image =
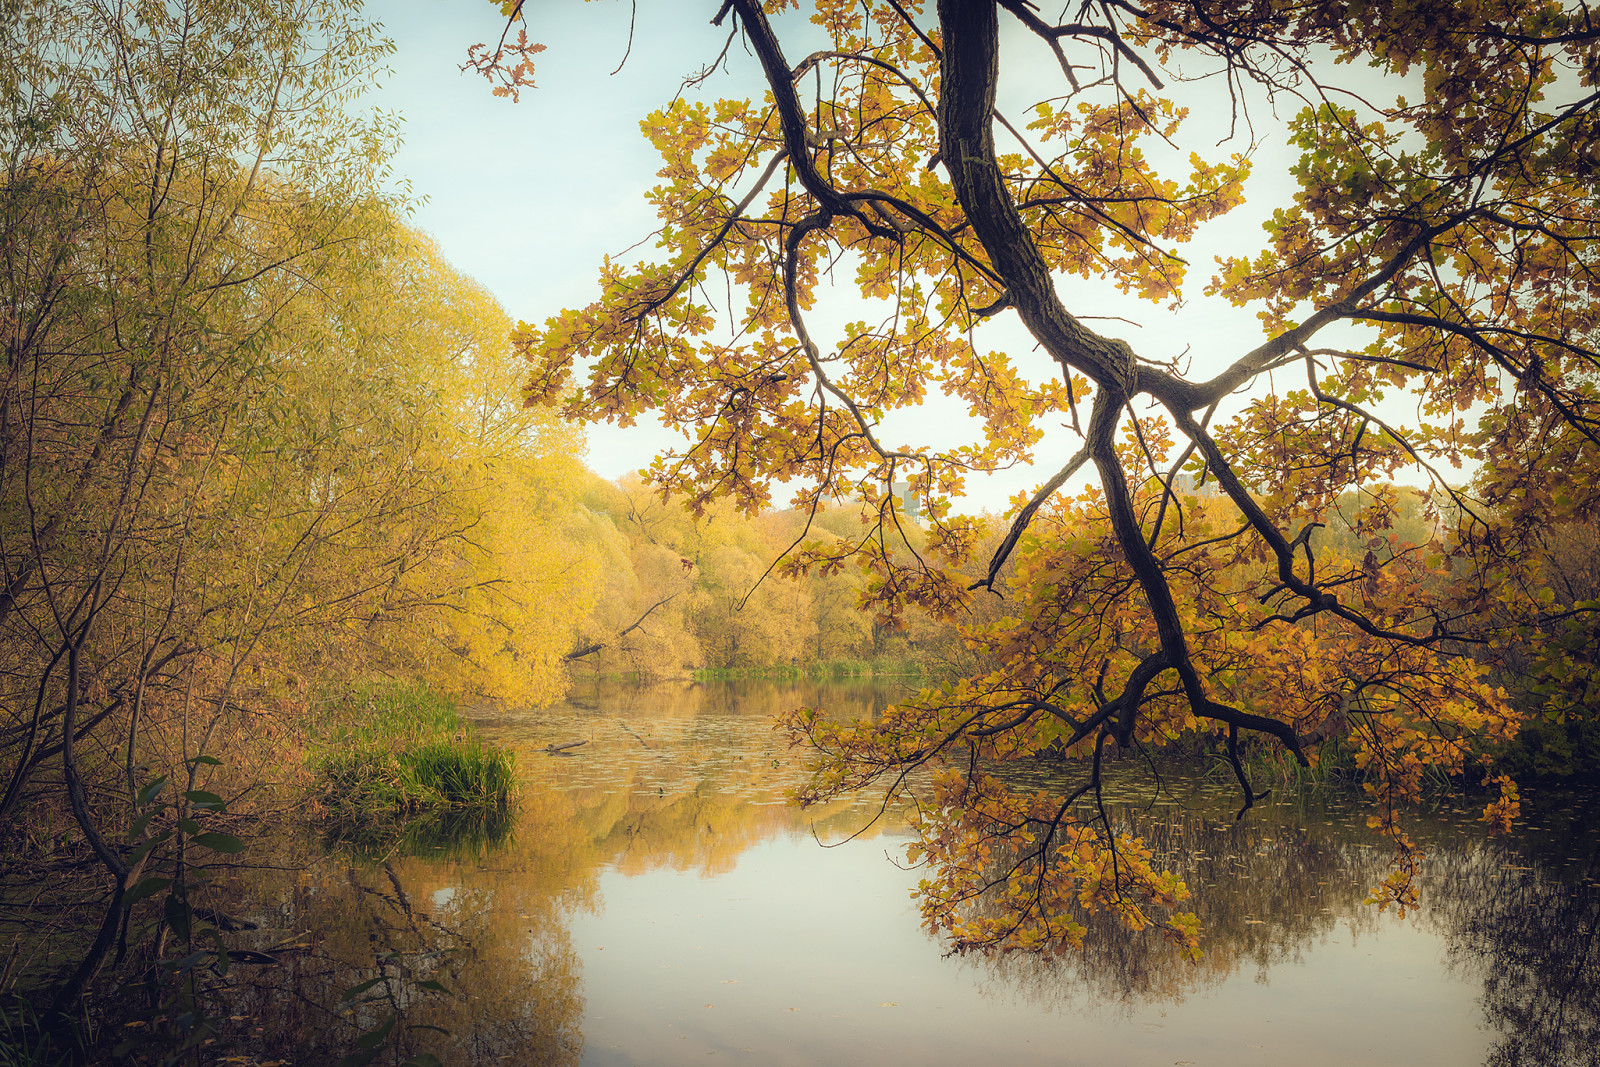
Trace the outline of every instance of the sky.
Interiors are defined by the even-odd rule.
[[[710,26],[711,1],[648,0],[634,8],[630,0],[527,0],[528,37],[547,46],[535,59],[535,84],[518,102],[492,96],[489,82],[460,68],[470,44],[497,41],[505,21],[487,0],[387,0],[367,6],[396,44],[389,72],[367,102],[403,117],[403,144],[392,162],[396,182],[406,182],[415,203],[411,223],[431,234],[450,263],[491,290],[512,318],[537,323],[564,308],[589,303],[603,256],[623,254],[653,230],[656,220],[644,197],[660,163],[639,130],[638,121],[673,98],[685,77],[717,56],[728,31]],[[1196,376],[1207,376],[1262,339],[1252,313],[1197,296],[1178,313],[1120,295],[1107,285],[1068,278],[1061,293],[1070,311],[1127,318],[1089,323],[1108,335],[1125,337],[1144,358],[1184,360]],[[1266,210],[1287,201],[1289,153],[1271,139],[1258,146],[1246,206],[1209,226],[1185,252],[1196,293],[1214,254],[1259,249]],[[627,429],[601,424],[589,428],[587,462],[598,474],[613,479],[640,468],[676,438],[660,426],[643,423]],[[1020,120],[1026,103],[1058,91],[1059,71],[1049,53],[1024,34],[1011,33],[1001,42],[1006,56],[1000,102]],[[1079,445],[1065,429],[1051,427],[1033,469],[1014,470],[969,483],[965,504],[969,510],[1005,511],[1007,499],[1044,481]],[[939,398],[919,411],[892,416],[884,425],[885,444],[946,442],[974,436],[973,423],[955,402]],[[1008,312],[978,334],[979,346],[1007,351],[1037,377],[1053,370]],[[1167,90],[1195,112],[1192,121],[1218,140],[1227,134],[1226,106],[1209,83],[1188,83]],[[756,73],[755,61],[735,45],[727,72],[707,83],[715,95],[746,95]],[[777,26],[788,51],[810,51],[812,28],[792,14]],[[1261,105],[1257,125],[1270,125],[1270,111]]]
[[[489,81],[459,69],[471,44],[498,41],[505,20],[486,0],[384,0],[367,7],[397,46],[381,89],[368,97],[368,103],[403,116],[403,143],[392,166],[417,202],[410,222],[432,235],[451,264],[491,290],[513,319],[537,323],[565,308],[591,302],[603,256],[620,254],[654,229],[654,214],[644,199],[660,163],[637,126],[641,118],[670,101],[685,76],[715,56],[727,34],[710,26],[698,3],[649,1],[639,5],[631,49],[629,0],[528,0],[528,37],[547,46],[535,59],[535,89],[522,92],[518,102],[493,97]],[[602,424],[588,428],[588,464],[611,480],[645,466],[657,451],[678,439],[658,427],[642,423],[626,430]]]

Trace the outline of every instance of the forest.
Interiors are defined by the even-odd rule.
[[[1488,833],[1514,833],[1526,790],[1600,775],[1600,279],[1596,273],[1600,34],[1582,4],[1312,5],[1109,2],[1062,21],[1024,2],[806,5],[812,20],[749,0],[707,9],[731,44],[640,127],[662,157],[648,249],[601,265],[595,300],[533,324],[517,320],[410,221],[414,205],[389,169],[401,121],[361,105],[393,47],[368,9],[346,0],[0,0],[0,336],[0,1053],[0,1062],[211,1062],[227,1011],[228,924],[203,887],[274,827],[333,824],[382,854],[409,818],[471,808],[491,827],[517,805],[516,761],[465,720],[559,704],[575,686],[750,679],[894,679],[907,696],[861,719],[787,706],[772,718],[808,768],[792,799],[826,812],[862,793],[909,805],[922,921],[957,950],[1081,951],[1095,923],[1157,937],[1198,961],[1206,940],[1189,887],[1106,809],[1116,759],[1226,767],[1242,817],[1270,792],[1330,785],[1357,793],[1386,857],[1370,905],[1415,909],[1427,852],[1411,839],[1408,812],[1441,789],[1468,795]],[[1177,250],[1245,200],[1254,144],[1195,141],[1167,82],[1215,75],[1239,129],[1273,117],[1298,155],[1292,195],[1210,273]],[[1072,294],[1090,276],[1175,322],[1190,291],[1256,310],[1262,333],[1209,362],[1165,343],[1109,337]],[[686,443],[611,481],[585,466],[586,426],[650,416],[684,431]],[[460,49],[498,94],[534,103],[537,20],[509,0],[499,45]],[[996,65],[1020,36],[1055,93],[1016,110]],[[1037,488],[998,510],[966,505],[968,480],[1038,462]],[[963,406],[978,438],[951,446],[915,415],[934,392]],[[1355,62],[1388,73],[1412,100],[1339,89],[1340,70]],[[377,1009],[341,1064],[402,1055]],[[1045,762],[1056,776],[1038,790],[1014,784],[1014,767]],[[329,994],[362,1005],[376,978]],[[988,341],[1007,318],[1026,342]]]

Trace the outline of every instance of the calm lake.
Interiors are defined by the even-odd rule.
[[[1402,919],[1363,904],[1367,889],[1384,875],[1387,851],[1346,796],[1263,804],[1235,824],[1236,797],[1223,776],[1154,777],[1129,769],[1123,786],[1140,801],[1122,813],[1194,890],[1206,957],[1187,963],[1154,939],[1093,925],[1084,951],[1059,957],[951,955],[921,928],[911,893],[920,873],[904,867],[905,832],[891,814],[848,842],[878,811],[871,799],[801,813],[783,800],[802,775],[802,753],[790,751],[770,727],[773,712],[798,705],[864,714],[893,701],[896,690],[874,685],[731,682],[581,692],[560,706],[479,719],[484,734],[518,750],[522,807],[509,833],[420,833],[375,852],[302,841],[287,848],[280,867],[232,887],[256,948],[275,948],[288,967],[259,969],[257,1053],[299,1045],[299,1055],[339,1057],[360,1030],[397,1008],[396,1050],[429,1049],[447,1063],[626,1064],[809,1064],[1358,1065],[1600,1065],[1600,806],[1595,795],[1566,794],[1526,808],[1514,840],[1489,840],[1456,798],[1414,815],[1413,837],[1428,855],[1421,908]],[[382,1002],[332,1011],[344,988],[382,974]],[[567,756],[546,756],[546,744],[587,740]]]

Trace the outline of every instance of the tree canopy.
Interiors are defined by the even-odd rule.
[[[134,4],[31,0],[4,5],[0,74],[0,770],[0,840],[10,850],[53,817],[73,820],[87,845],[79,869],[104,871],[87,896],[105,908],[98,932],[57,988],[56,1006],[73,1004],[126,933],[132,906],[167,885],[172,908],[184,901],[184,842],[239,843],[196,829],[225,793],[278,785],[302,772],[291,754],[319,685],[369,672],[407,672],[453,694],[548,702],[566,683],[563,657],[590,605],[596,560],[564,539],[582,442],[554,413],[521,407],[508,318],[487,292],[446,265],[426,238],[404,227],[384,170],[394,120],[360,111],[357,97],[391,46],[350,0],[256,0]],[[1,897],[36,871],[8,854]],[[185,785],[171,813],[156,797],[169,779]]]
[[[598,299],[514,334],[534,367],[525,394],[579,419],[630,421],[650,412],[689,433],[690,445],[651,464],[651,482],[702,507],[721,497],[755,511],[785,492],[801,510],[853,498],[869,518],[858,537],[798,536],[790,570],[865,568],[864,606],[889,626],[918,609],[963,622],[980,668],[867,722],[801,710],[788,723],[821,754],[804,802],[872,784],[919,800],[925,919],[963,945],[1061,946],[1083,937],[1073,909],[1106,910],[1195,944],[1187,890],[1095,810],[1106,752],[1212,736],[1230,761],[1247,809],[1257,795],[1242,754],[1262,742],[1309,766],[1330,741],[1352,750],[1402,860],[1374,899],[1410,904],[1414,859],[1397,812],[1432,772],[1459,773],[1482,743],[1510,735],[1523,711],[1507,697],[1505,664],[1535,648],[1562,678],[1587,669],[1555,635],[1588,631],[1595,605],[1553,587],[1543,540],[1556,527],[1593,527],[1600,504],[1596,217],[1600,210],[1600,30],[1586,6],[1551,2],[1290,3],[1125,2],[1072,5],[1059,17],[1024,0],[725,2],[704,12],[728,31],[727,46],[641,127],[662,155],[653,253],[604,263]],[[1060,469],[1011,511],[1009,531],[966,578],[981,526],[954,507],[969,477],[1026,462]],[[1261,231],[1228,230],[1229,252],[1207,267],[1182,252],[1244,202],[1259,146],[1278,138],[1297,157]],[[1224,358],[1188,361],[1202,295],[1255,311],[1260,332],[1219,339]],[[1008,759],[1048,750],[1084,758],[1076,780],[1040,791],[1007,784]],[[917,413],[937,393],[966,406],[981,432],[961,445]],[[1105,333],[1103,281],[1145,305],[1132,341]],[[508,84],[527,84],[532,47],[500,54]],[[1515,786],[1505,778],[1485,818],[1503,824],[1515,815]],[[1014,323],[1019,341],[989,349],[993,323]],[[1008,608],[968,617],[974,599],[997,594]],[[1414,508],[1394,480],[1426,483]],[[896,485],[918,498],[914,520]]]

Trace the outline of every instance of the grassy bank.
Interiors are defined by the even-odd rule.
[[[310,764],[314,775],[317,801],[325,818],[352,831],[378,830],[417,820],[460,819],[506,812],[513,801],[515,782],[512,753],[480,741],[450,703],[423,686],[386,683],[350,686],[329,697],[311,724]]]

